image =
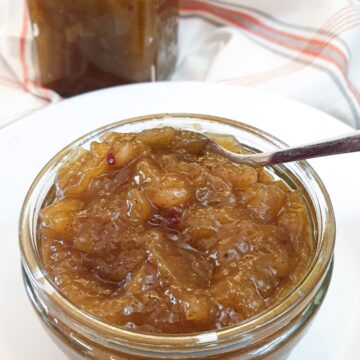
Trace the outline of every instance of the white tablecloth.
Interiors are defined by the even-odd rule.
[[[360,14],[358,1],[339,0],[180,0],[182,16],[179,35],[179,61],[171,80],[193,80],[219,82],[261,88],[297,99],[321,109],[354,127],[360,127]],[[29,17],[24,0],[0,0],[0,127],[6,125],[20,117],[61,99],[56,95],[34,85],[33,46]]]

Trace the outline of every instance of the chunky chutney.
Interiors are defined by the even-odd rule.
[[[212,150],[204,136],[198,133],[165,127],[134,134],[108,133],[97,142],[92,142],[90,148],[75,150],[59,169],[55,183],[56,193],[41,211],[38,229],[42,257],[47,274],[59,291],[76,305],[106,322],[143,331],[162,333],[187,333],[216,329],[236,324],[265,310],[285,296],[296,286],[304,275],[312,257],[313,243],[309,214],[301,190],[292,190],[281,180],[277,180],[265,170],[237,164]],[[216,139],[232,150],[240,151],[239,145],[227,138]]]

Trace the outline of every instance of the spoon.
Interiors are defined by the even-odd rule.
[[[300,160],[331,155],[353,152],[360,151],[360,130],[333,138],[298,146],[285,148],[263,153],[245,154],[238,154],[226,149],[211,138],[210,134],[205,134],[209,140],[209,145],[212,149],[221,154],[226,156],[236,163],[245,164],[257,167],[261,166],[272,165]]]

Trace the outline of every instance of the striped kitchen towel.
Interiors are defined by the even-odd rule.
[[[191,0],[181,0],[181,17],[179,39],[179,61],[171,80],[194,80],[218,82],[253,87],[258,87],[303,101],[333,115],[354,127],[360,128],[360,1],[355,0]],[[0,5],[0,127],[22,115],[40,108],[61,98],[53,92],[43,89],[36,84],[33,57],[32,34],[25,0],[1,0]]]

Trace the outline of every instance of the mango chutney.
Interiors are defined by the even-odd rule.
[[[57,289],[72,302],[101,320],[121,326],[148,332],[176,334],[197,332],[221,328],[239,323],[264,311],[290,293],[303,277],[311,261],[313,253],[313,241],[309,215],[301,190],[291,190],[282,179],[277,179],[265,169],[236,164],[208,147],[208,139],[199,133],[164,127],[136,133],[108,133],[97,142],[92,142],[89,149],[79,148],[67,158],[57,173],[55,198],[41,210],[38,228],[42,258],[47,274]],[[241,151],[237,144],[220,137],[216,139],[233,150]]]

